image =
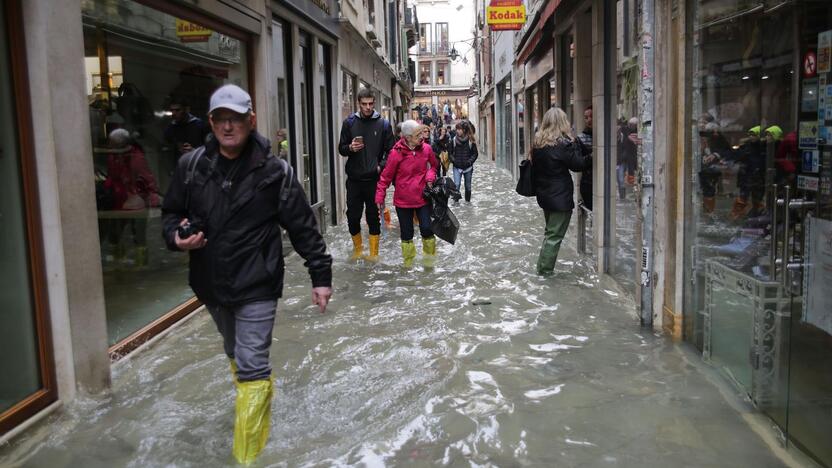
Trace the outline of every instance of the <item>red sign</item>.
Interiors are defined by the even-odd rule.
[[[810,51],[805,54],[803,61],[803,78],[811,78],[817,76],[817,57],[815,51]]]

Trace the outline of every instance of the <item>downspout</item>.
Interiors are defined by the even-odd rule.
[[[640,208],[642,249],[641,253],[640,296],[639,308],[641,325],[645,327],[653,327],[653,257],[654,215],[653,208],[654,186],[653,180],[654,176],[654,89],[655,63],[653,46],[655,15],[655,0],[644,0],[642,5],[641,28],[641,50],[640,57],[642,61],[639,97],[642,147],[640,169]]]

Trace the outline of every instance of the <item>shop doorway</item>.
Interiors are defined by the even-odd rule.
[[[832,6],[828,2],[800,1],[782,3],[764,2],[752,8],[737,4],[728,10],[715,11],[712,2],[696,1],[693,26],[699,39],[692,51],[692,121],[696,122],[691,141],[691,170],[695,173],[692,194],[693,221],[690,225],[689,302],[699,314],[691,339],[701,347],[704,355],[781,428],[786,440],[801,446],[825,465],[832,465],[832,447],[827,443],[832,429],[832,294],[828,287],[832,282],[832,217],[829,182],[832,171],[832,149],[827,127],[832,126]]]

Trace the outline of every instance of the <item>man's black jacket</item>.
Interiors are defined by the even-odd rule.
[[[340,155],[348,157],[345,168],[348,179],[356,181],[376,181],[379,177],[379,168],[394,145],[395,141],[390,124],[376,112],[369,118],[365,118],[358,112],[349,116],[342,124],[338,148]],[[354,154],[349,148],[350,144],[355,136],[363,136],[365,148]]]
[[[178,251],[174,239],[176,229],[184,217],[200,225],[207,239],[206,247],[190,251],[190,265],[189,282],[196,295],[203,303],[211,305],[232,305],[277,298],[282,295],[284,268],[280,227],[285,228],[295,249],[306,261],[313,287],[331,286],[331,256],[326,253],[326,245],[318,230],[316,218],[298,181],[287,163],[271,154],[269,141],[253,131],[238,163],[239,169],[227,171],[233,175],[231,188],[223,189],[224,176],[216,167],[216,158],[220,157],[216,140],[210,137],[198,162],[191,183],[185,184],[189,161],[196,150],[181,158],[163,204],[163,236],[169,249]],[[188,189],[190,193],[189,208],[186,203]]]

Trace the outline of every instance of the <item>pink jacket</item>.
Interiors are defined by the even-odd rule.
[[[395,207],[404,208],[418,208],[427,204],[422,194],[426,184],[435,180],[438,161],[429,145],[421,143],[414,149],[410,149],[402,138],[394,146],[389,154],[387,162],[378,182],[375,198],[375,202],[379,204],[384,202],[386,191],[391,182],[395,181],[395,188],[393,202]]]

